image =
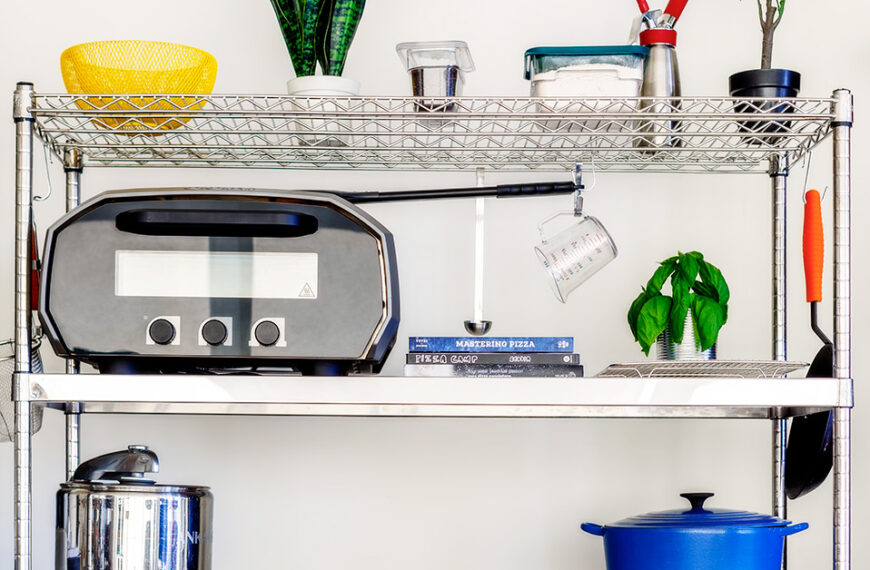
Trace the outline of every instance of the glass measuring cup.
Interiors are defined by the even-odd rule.
[[[610,235],[598,219],[590,216],[585,216],[566,211],[555,213],[537,225],[541,236],[541,244],[534,248],[536,254],[543,267],[550,277],[550,284],[559,300],[564,303],[571,292],[615,258],[617,254],[617,249]],[[563,215],[568,215],[579,218],[577,222],[564,229],[550,238],[544,233],[544,225]]]

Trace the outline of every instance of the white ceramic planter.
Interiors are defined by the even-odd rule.
[[[293,102],[293,107],[302,112],[331,114],[342,111],[341,106],[332,101],[321,100],[320,98],[355,96],[359,94],[360,84],[356,80],[338,76],[320,76],[295,77],[287,82],[287,90],[289,95],[307,99]],[[300,142],[306,146],[343,147],[350,145],[353,129],[351,119],[315,118],[300,118],[295,121],[297,130],[301,131]]]
[[[360,84],[356,80],[349,78],[337,76],[316,76],[304,76],[298,77],[288,80],[287,85],[287,91],[289,95],[305,97],[330,96],[355,96],[359,94],[360,90]]]

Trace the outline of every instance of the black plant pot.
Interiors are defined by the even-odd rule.
[[[729,91],[731,96],[748,99],[757,98],[785,98],[798,97],[801,77],[798,72],[782,69],[756,69],[737,73],[729,76]],[[752,144],[762,144],[775,146],[783,140],[783,136],[757,136],[759,135],[788,133],[792,121],[740,121],[740,131],[752,134],[746,137],[746,141]],[[786,103],[771,101],[754,100],[750,102],[735,104],[735,111],[739,113],[791,113],[795,110],[792,105]]]

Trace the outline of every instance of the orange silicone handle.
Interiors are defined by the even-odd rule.
[[[803,254],[806,283],[807,302],[817,302],[822,300],[822,275],[824,260],[824,239],[820,198],[818,190],[809,190],[806,194],[805,199],[803,237]]]

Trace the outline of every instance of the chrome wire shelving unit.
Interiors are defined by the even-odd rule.
[[[88,166],[144,166],[369,169],[435,169],[562,170],[576,163],[594,163],[597,168],[622,171],[763,172],[770,152],[786,153],[796,160],[830,133],[833,99],[760,100],[751,102],[728,98],[689,98],[654,100],[656,112],[649,112],[650,100],[604,98],[583,100],[523,98],[454,98],[437,100],[406,98],[304,98],[284,96],[116,96],[36,95],[34,110],[37,134],[61,157],[68,148],[81,152]],[[644,141],[668,136],[677,139],[676,146],[641,147]]]
[[[66,412],[68,477],[79,463],[80,413],[121,413],[384,416],[421,417],[537,417],[746,418],[772,421],[772,512],[786,518],[784,474],[787,417],[834,409],[834,570],[851,570],[851,409],[853,402],[850,356],[851,336],[850,273],[850,142],[853,110],[851,92],[839,89],[830,97],[748,101],[729,98],[683,98],[653,101],[654,107],[635,99],[454,98],[437,100],[402,97],[308,98],[256,95],[48,95],[35,92],[31,84],[17,85],[13,113],[16,131],[15,452],[15,570],[31,570],[31,416],[39,406]],[[66,374],[36,374],[31,368],[30,226],[32,219],[33,144],[37,138],[64,161],[68,210],[78,206],[83,168],[97,167],[272,168],[313,169],[569,171],[582,162],[609,171],[767,174],[771,180],[772,362],[749,363],[736,374],[698,365],[667,370],[609,370],[594,378],[414,378],[375,376],[346,378],[216,375],[79,375],[77,364],[69,361]],[[786,183],[791,166],[829,136],[833,142],[835,378],[827,379],[782,378],[795,365],[786,359]],[[649,146],[650,141],[673,140],[675,145]]]

